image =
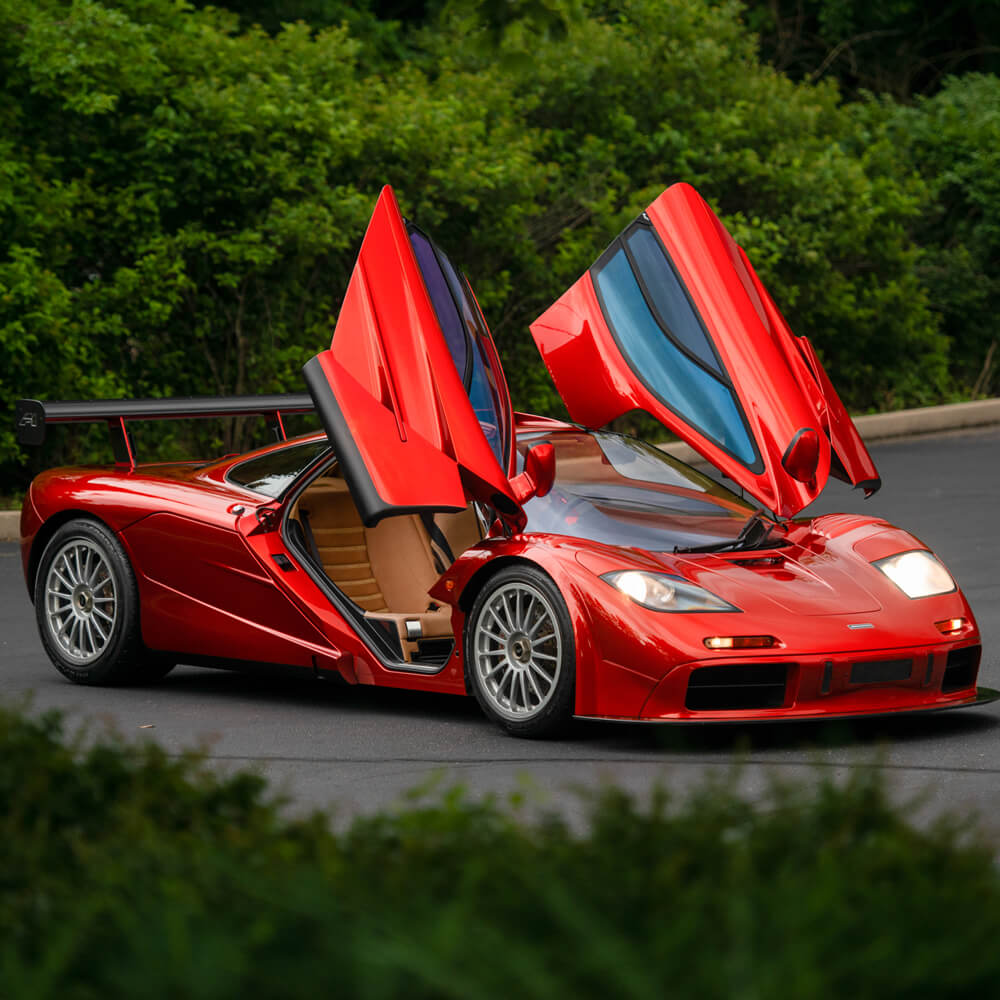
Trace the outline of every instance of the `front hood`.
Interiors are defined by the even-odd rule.
[[[873,614],[882,610],[882,604],[874,592],[879,583],[877,577],[865,582],[869,568],[857,560],[829,550],[819,551],[792,543],[778,550],[673,556],[669,561],[659,558],[665,566],[675,572],[678,558],[684,563],[691,579],[717,595],[731,601],[746,612],[766,614],[774,605],[786,612],[801,616],[849,615]]]
[[[573,420],[595,429],[635,408],[649,412],[772,511],[783,517],[794,516],[818,496],[831,473],[871,493],[880,485],[875,467],[809,341],[793,334],[747,258],[706,202],[687,184],[677,184],[667,190],[613,242],[598,261],[531,326],[532,335]]]

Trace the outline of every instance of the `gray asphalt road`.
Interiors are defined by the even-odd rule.
[[[240,675],[179,666],[161,685],[146,689],[95,689],[72,686],[54,671],[40,647],[14,544],[0,545],[0,700],[10,703],[31,694],[35,708],[60,707],[73,719],[112,726],[137,739],[155,739],[172,751],[202,744],[219,768],[250,766],[261,770],[293,798],[294,808],[335,805],[341,817],[395,803],[417,783],[462,783],[477,793],[527,788],[540,802],[575,811],[579,803],[569,786],[593,786],[610,777],[642,794],[657,780],[682,791],[740,762],[740,783],[754,794],[773,776],[810,775],[813,768],[840,775],[855,767],[882,766],[899,796],[928,795],[924,810],[976,811],[1000,835],[1000,705],[892,721],[681,728],[580,724],[561,742],[537,743],[508,739],[486,721],[470,699],[340,687],[320,682]],[[876,513],[912,531],[940,554],[967,592],[982,627],[985,653],[979,683],[1000,689],[1000,429],[879,445],[872,449],[886,486],[868,502],[835,482],[810,512],[857,510]]]

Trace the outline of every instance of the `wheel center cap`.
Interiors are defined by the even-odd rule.
[[[78,615],[88,615],[92,612],[94,603],[93,593],[90,587],[81,584],[74,588],[72,599],[74,609]]]
[[[526,666],[531,659],[532,645],[530,638],[526,634],[518,632],[513,634],[508,641],[507,655],[510,660],[515,666]]]

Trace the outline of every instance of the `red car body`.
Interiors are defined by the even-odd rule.
[[[64,526],[90,518],[112,532],[135,575],[142,649],[182,661],[234,667],[246,662],[288,665],[360,683],[476,696],[509,731],[533,735],[532,719],[564,696],[563,715],[633,721],[725,721],[833,717],[947,708],[980,703],[994,694],[976,687],[981,638],[966,598],[928,553],[916,560],[944,583],[925,596],[911,596],[876,563],[927,549],[918,539],[878,518],[839,514],[789,521],[819,494],[831,473],[871,493],[880,485],[876,468],[808,340],[793,335],[745,256],[693,188],[670,187],[534,325],[531,331],[571,415],[583,427],[513,412],[497,354],[471,290],[432,243],[402,218],[390,189],[383,191],[362,246],[330,347],[305,366],[305,380],[326,432],[207,464],[136,465],[124,424],[128,404],[26,404],[18,413],[28,438],[58,419],[108,419],[122,444],[117,465],[53,470],[33,481],[22,511],[22,554],[29,590],[42,601],[51,541]],[[362,531],[364,575],[373,566],[372,541],[382,521],[427,527],[426,551],[436,553],[435,519],[477,509],[480,538],[437,565],[424,608],[363,609],[349,563],[314,544],[303,498],[323,495],[356,508],[360,525],[322,531]],[[625,439],[588,432],[637,407],[651,413],[773,514],[767,518],[724,488]],[[292,447],[310,459],[271,497],[239,471],[286,461]],[[545,605],[533,621],[554,622],[559,645],[546,645],[515,625],[523,597]],[[550,689],[529,663],[532,652],[568,664]],[[279,413],[297,407],[277,399],[241,411]],[[640,603],[635,587],[654,588],[660,609]],[[209,402],[190,401],[178,415],[199,415]],[[152,401],[133,415],[168,417]],[[652,482],[632,476],[638,467],[652,471]],[[493,661],[505,680],[489,681]]]

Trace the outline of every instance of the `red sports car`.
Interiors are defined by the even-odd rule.
[[[794,520],[833,475],[871,493],[881,484],[871,459],[808,340],[793,335],[747,258],[700,195],[680,183],[666,190],[532,326],[533,337],[575,424],[513,412],[499,358],[470,285],[431,238],[402,218],[391,189],[383,190],[363,242],[331,343],[303,368],[309,395],[84,402],[21,401],[16,414],[20,441],[40,444],[48,422],[107,420],[115,447],[116,465],[53,470],[34,479],[21,513],[23,561],[44,647],[58,669],[75,682],[96,684],[156,679],[178,662],[230,667],[254,663],[291,665],[348,682],[474,695],[488,716],[514,735],[545,736],[571,716],[650,722],[824,718],[968,706],[997,696],[976,686],[981,641],[971,609],[946,568],[918,539],[878,518],[839,514]],[[208,463],[137,464],[127,420],[246,413],[272,414],[278,444]],[[652,446],[600,428],[634,408],[653,414],[741,489],[741,496]],[[286,441],[281,415],[315,408],[326,432]]]

